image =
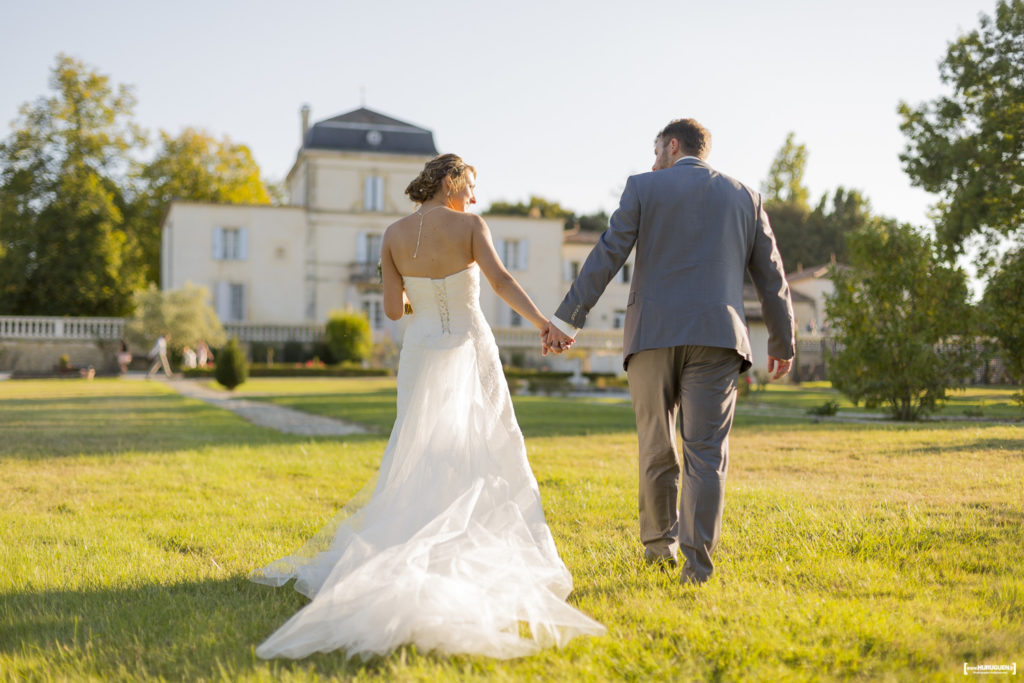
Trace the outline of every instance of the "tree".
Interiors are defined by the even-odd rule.
[[[531,195],[528,203],[519,202],[514,204],[502,201],[493,202],[485,212],[485,215],[499,215],[526,216],[540,218],[568,218],[574,215],[571,211],[562,207],[556,202],[552,202],[540,197]]]
[[[223,203],[270,204],[271,196],[267,185],[260,175],[260,169],[247,146],[233,142],[227,137],[218,140],[208,133],[194,128],[187,128],[176,137],[162,131],[160,135],[160,147],[152,161],[142,167],[137,177],[141,185],[137,203],[133,208],[132,220],[139,235],[148,279],[156,282],[159,278],[161,235],[161,223],[168,205],[172,199],[179,199]]]
[[[996,339],[1002,352],[1003,360],[1011,376],[1019,383],[1024,383],[1024,247],[1004,256],[999,267],[989,278],[982,301],[985,332]]]
[[[131,293],[143,283],[137,240],[122,224],[127,199],[120,183],[128,152],[142,137],[131,120],[135,99],[130,87],[112,85],[108,77],[63,54],[58,57],[50,79],[52,95],[22,106],[11,136],[0,145],[0,314],[121,316],[129,310]]]
[[[148,346],[160,335],[169,333],[171,346],[181,349],[186,345],[196,349],[202,341],[213,347],[222,344],[226,337],[222,326],[211,304],[208,289],[188,283],[182,290],[161,291],[151,283],[148,288],[137,291],[133,297],[133,314],[126,324],[126,337],[135,346]]]
[[[863,401],[870,409],[884,404],[895,419],[912,420],[935,409],[951,388],[962,387],[970,372],[973,355],[973,317],[964,271],[943,263],[930,240],[916,232],[911,226],[877,220],[848,237],[849,269],[833,269],[834,295],[825,305],[833,328],[838,350],[831,363],[829,373],[834,386],[856,403]]]
[[[372,335],[367,317],[365,315],[348,311],[333,311],[330,315],[325,331],[328,347],[337,362],[361,362],[369,356],[373,347]]]
[[[609,217],[603,210],[593,214],[574,215],[567,219],[566,225],[566,229],[573,229],[577,228],[581,231],[588,232],[603,232],[609,227]]]
[[[783,145],[777,153],[771,164],[763,189],[763,193],[768,201],[791,203],[808,211],[809,190],[803,183],[803,179],[808,153],[804,144],[795,144],[795,133],[790,132]]]
[[[798,269],[802,266],[810,266],[822,263],[817,257],[817,241],[814,236],[808,235],[810,214],[806,207],[790,202],[771,200],[765,202],[764,207],[770,222],[784,266],[790,272]]]
[[[974,240],[981,248],[982,269],[994,263],[993,241],[998,234],[1019,238],[1024,224],[1024,104],[1024,0],[1002,0],[997,4],[994,18],[982,14],[979,28],[961,36],[948,46],[945,58],[940,64],[940,79],[952,88],[952,93],[914,108],[903,101],[898,107],[907,144],[901,159],[912,183],[938,195],[936,233],[947,257],[962,253],[970,237],[985,237],[987,244]]]
[[[869,202],[856,190],[848,190],[840,186],[830,196],[826,194],[822,196],[818,204],[808,217],[803,233],[790,245],[791,250],[799,254],[801,261],[808,266],[831,262],[833,258],[839,262],[845,262],[847,257],[846,240],[847,236],[863,228],[873,220]]]
[[[824,193],[813,211],[808,204],[809,190],[802,182],[808,154],[805,145],[795,143],[794,134],[790,133],[774,159],[762,188],[765,204],[784,264],[791,271],[827,263],[833,260],[844,261],[846,252],[845,237],[864,226],[872,219],[869,202],[857,191],[839,187],[830,195]]]
[[[802,184],[807,155],[805,145],[794,143],[795,134],[791,132],[771,163],[767,177],[761,189],[765,199],[765,208],[770,220],[784,264],[791,270],[798,265],[813,265],[815,259],[800,249],[808,243],[806,234],[810,210],[808,203],[809,190]]]

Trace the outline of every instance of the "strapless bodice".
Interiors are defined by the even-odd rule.
[[[478,267],[474,263],[465,269],[443,278],[403,277],[404,286],[413,309],[413,314],[406,332],[406,338],[425,340],[446,337],[462,338],[478,327],[483,320],[479,302],[480,288]]]

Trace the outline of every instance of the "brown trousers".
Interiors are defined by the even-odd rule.
[[[734,416],[738,377],[742,359],[734,349],[689,345],[641,351],[630,356],[627,373],[637,424],[639,447],[639,514],[641,537],[649,556],[674,558],[680,550],[684,557],[683,578],[702,581],[710,576],[714,568],[712,556],[720,540],[725,480],[728,463],[728,438]],[[679,416],[683,447],[682,473],[676,443],[675,426]]]

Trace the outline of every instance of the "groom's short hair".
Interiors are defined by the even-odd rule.
[[[684,154],[695,156],[703,160],[707,158],[711,149],[711,135],[709,131],[695,120],[691,118],[673,120],[660,131],[657,137],[664,143],[671,139],[677,140]]]

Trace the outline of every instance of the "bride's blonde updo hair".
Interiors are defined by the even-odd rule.
[[[406,188],[405,193],[416,203],[422,203],[430,199],[443,189],[443,178],[449,178],[449,194],[455,194],[464,190],[470,180],[469,175],[476,173],[474,167],[467,164],[457,155],[449,153],[438,156],[427,163],[422,171]]]

